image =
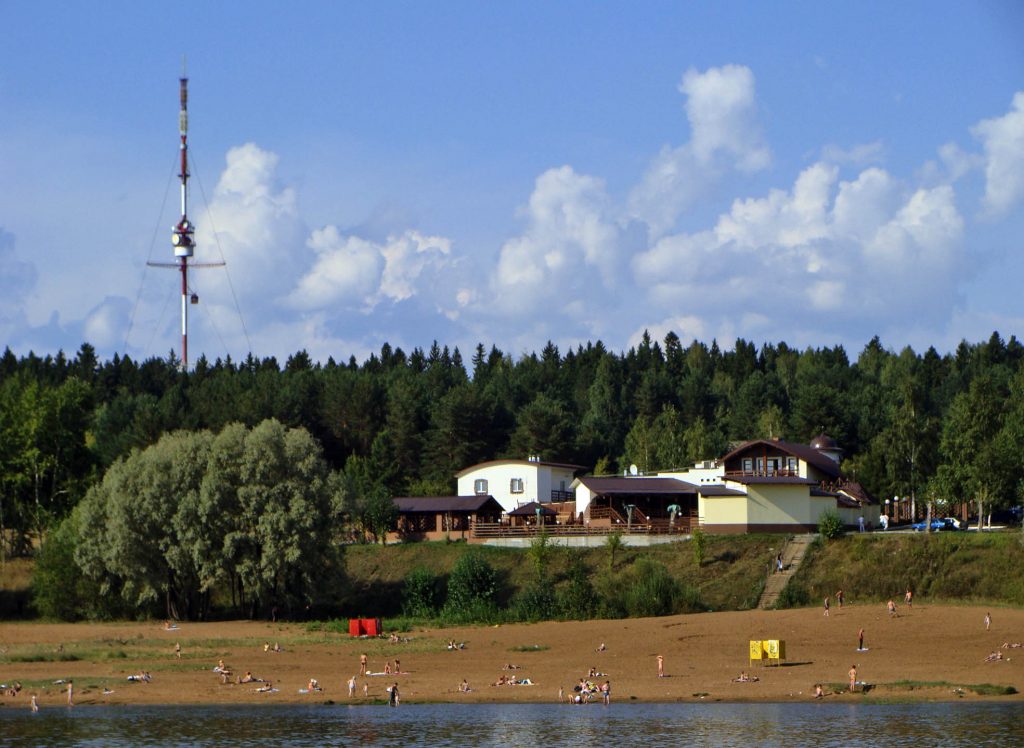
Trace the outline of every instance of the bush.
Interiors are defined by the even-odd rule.
[[[438,590],[440,581],[438,577],[424,567],[416,567],[407,574],[404,581],[402,605],[403,615],[418,618],[427,618],[436,614],[439,600]]]
[[[444,610],[445,617],[450,620],[459,621],[492,620],[495,613],[495,601],[499,579],[495,570],[479,551],[472,549],[463,554],[454,565],[448,581],[448,592]],[[475,615],[481,615],[482,619],[477,619]]]
[[[73,512],[57,526],[51,530],[37,553],[31,584],[34,607],[40,616],[69,621],[93,615],[103,610],[102,606],[106,601],[115,614],[121,609],[116,600],[112,602],[99,593],[98,586],[84,576],[74,558],[79,536],[78,529],[78,512]]]
[[[551,587],[542,581],[533,583],[524,589],[514,600],[511,607],[512,616],[515,620],[533,622],[555,618],[557,614],[557,599]]]
[[[840,538],[845,532],[845,527],[840,516],[835,510],[830,509],[825,511],[820,515],[818,529],[821,536],[829,540],[834,540]]]
[[[567,582],[560,591],[558,597],[558,606],[563,617],[573,620],[583,620],[592,618],[598,606],[598,598],[591,580],[591,573],[584,562],[579,552],[574,552],[570,557],[567,572]]]
[[[684,610],[693,611],[705,609],[696,590],[682,585],[670,575],[665,566],[647,558],[641,558],[629,569],[620,575],[604,577],[602,586],[604,590],[601,613],[611,618],[660,616],[674,614]]]
[[[691,534],[691,539],[694,561],[698,568],[702,565],[705,559],[708,541],[705,533],[701,527],[695,527]]]

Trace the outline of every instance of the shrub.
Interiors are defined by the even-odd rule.
[[[570,557],[566,574],[567,582],[560,591],[558,597],[558,606],[563,617],[574,620],[582,620],[592,618],[598,606],[598,598],[591,580],[591,573],[584,562],[579,552],[574,552]]]
[[[453,568],[448,581],[448,592],[444,610],[445,617],[450,620],[459,621],[491,620],[494,616],[498,579],[496,571],[480,552],[474,549],[466,552],[458,560]],[[477,615],[483,616],[478,620]]]
[[[554,593],[550,586],[541,581],[537,581],[525,588],[514,600],[511,607],[512,617],[516,620],[532,622],[553,619],[557,613],[557,601]]]
[[[698,568],[702,565],[705,559],[708,541],[705,532],[699,527],[695,527],[691,534],[691,539],[694,561]]]
[[[833,540],[837,539],[843,535],[845,531],[845,527],[840,516],[835,510],[830,509],[825,511],[820,515],[818,529],[821,536],[829,540]]]
[[[407,574],[404,581],[403,592],[402,609],[405,616],[421,618],[426,618],[436,614],[438,605],[438,589],[440,581],[437,576],[424,567],[416,567]]]

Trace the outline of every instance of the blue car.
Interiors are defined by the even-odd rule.
[[[931,532],[948,531],[954,531],[959,529],[957,524],[952,518],[932,519],[931,526]],[[911,525],[911,529],[915,531],[921,532],[925,531],[927,524],[926,520]]]

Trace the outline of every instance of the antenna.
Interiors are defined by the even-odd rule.
[[[199,298],[197,294],[189,292],[188,281],[189,258],[194,254],[194,225],[187,217],[188,201],[188,145],[187,141],[188,125],[188,79],[185,72],[185,59],[183,55],[182,66],[182,76],[179,80],[179,98],[180,102],[179,121],[180,149],[180,184],[181,218],[173,228],[171,242],[174,248],[174,255],[179,260],[175,263],[147,262],[149,266],[179,269],[181,274],[181,296],[182,346],[181,365],[183,371],[188,371],[188,303],[198,304]],[[193,263],[192,268],[225,266],[225,262],[212,262],[210,263]]]

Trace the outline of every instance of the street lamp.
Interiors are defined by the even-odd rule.
[[[890,499],[885,499],[885,512],[888,520],[886,524],[886,530],[888,526],[892,519],[889,509],[890,503]]]
[[[899,520],[899,502],[900,500],[898,496],[893,496],[893,508],[895,516],[897,524]]]

